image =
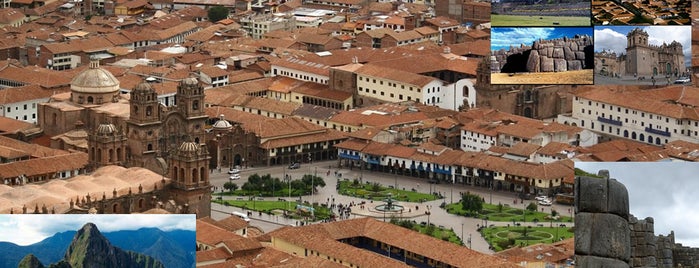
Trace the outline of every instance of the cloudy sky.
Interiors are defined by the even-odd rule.
[[[90,222],[94,223],[101,232],[109,232],[123,230],[135,230],[145,227],[155,227],[164,231],[177,230],[190,230],[194,231],[196,226],[196,215],[192,214],[165,215],[163,214],[132,214],[110,215],[101,214],[93,215],[77,215],[55,214],[44,215],[22,214],[7,214],[5,215],[0,215],[0,241],[6,241],[21,245],[28,245],[38,242],[59,232],[70,231],[75,231],[81,228],[85,223]]]
[[[606,169],[610,171],[610,177],[622,182],[626,187],[629,193],[630,211],[636,218],[643,219],[650,216],[654,218],[655,228],[655,234],[667,235],[674,229],[676,241],[686,246],[699,247],[699,231],[696,227],[699,222],[699,208],[696,204],[699,199],[697,195],[699,188],[699,166],[695,163],[667,162],[643,163],[639,162],[633,163],[601,162],[576,162],[575,167],[596,174],[599,169]]]
[[[502,48],[508,50],[511,45],[518,47],[522,44],[531,46],[533,42],[539,39],[552,39],[566,37],[572,38],[577,34],[586,34],[592,37],[593,33],[591,27],[560,27],[556,28],[538,27],[495,27],[491,29],[491,50],[498,50]]]
[[[689,66],[691,55],[691,26],[645,26],[641,27],[637,26],[594,26],[594,49],[597,53],[603,50],[612,50],[618,55],[626,51],[627,40],[626,35],[635,28],[640,28],[646,31],[649,35],[649,44],[660,45],[664,42],[668,44],[674,40],[682,44],[685,57],[685,63]]]

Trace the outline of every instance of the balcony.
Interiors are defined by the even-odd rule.
[[[671,133],[667,131],[665,131],[654,129],[646,126],[645,131],[646,132],[663,136],[668,137],[672,136],[671,135]]]
[[[610,119],[601,117],[598,116],[597,120],[600,122],[609,124],[618,126],[622,126],[622,122],[617,120]]]

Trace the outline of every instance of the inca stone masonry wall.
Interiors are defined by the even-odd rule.
[[[534,41],[531,46],[521,45],[518,47],[512,47],[507,51],[503,49],[494,51],[491,60],[491,72],[560,72],[587,69],[593,68],[594,62],[593,41],[591,37],[586,35],[577,35],[573,38],[566,38]]]
[[[675,242],[674,231],[667,236],[654,236],[654,220],[650,217],[640,220],[629,213],[628,193],[624,185],[613,179],[609,179],[608,171],[601,171],[599,175],[606,175],[604,179],[587,177],[576,177],[575,182],[576,186],[575,248],[577,267],[608,267],[612,268],[643,267],[699,267],[699,248],[689,248]]]

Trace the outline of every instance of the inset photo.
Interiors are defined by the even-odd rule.
[[[645,1],[620,1],[607,0],[603,1],[592,1],[592,21],[594,25],[691,25],[691,12],[692,4],[690,0]]]
[[[493,0],[491,3],[491,26],[505,26],[509,27],[518,26],[523,26],[527,27],[532,26],[591,26],[590,9],[591,4],[590,0],[581,0],[583,1],[571,0],[545,1],[520,0]]]
[[[496,27],[491,30],[491,84],[593,84],[593,46],[592,27]]]
[[[91,214],[6,214],[0,216],[0,256],[0,267],[119,267],[142,268],[190,268],[195,266],[196,240],[196,215],[192,214],[165,215],[161,214],[123,214],[119,215]]]
[[[692,162],[575,162],[576,177],[575,184],[576,191],[575,224],[575,255],[577,267],[696,267],[696,253],[699,248],[699,231],[696,227],[699,220],[699,210],[696,206],[696,190],[699,186],[699,180],[695,179],[699,166]]]
[[[595,26],[594,30],[595,50],[595,84],[626,84],[659,86],[667,86],[671,84],[691,84],[691,26],[646,26],[642,27],[628,26]]]

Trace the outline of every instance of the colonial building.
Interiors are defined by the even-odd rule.
[[[159,102],[157,93],[151,84],[143,82],[135,86],[130,93],[130,100],[120,95],[120,82],[108,71],[99,67],[98,62],[93,61],[89,68],[80,73],[72,80],[70,94],[54,95],[50,102],[39,104],[39,124],[47,134],[57,137],[69,132],[82,131],[87,133],[88,169],[94,170],[100,167],[114,165],[146,168],[162,176],[171,178],[173,183],[165,189],[165,195],[183,208],[176,211],[188,213],[194,211],[200,216],[208,216],[210,210],[209,155],[205,141],[205,122],[207,117],[204,113],[204,89],[195,78],[184,78],[177,86],[177,107],[166,107]],[[118,213],[124,213],[122,209],[113,209]]]
[[[558,122],[577,126],[591,130],[606,136],[624,138],[649,144],[662,145],[675,141],[684,141],[694,143],[699,143],[699,114],[698,108],[699,88],[679,85],[649,90],[643,90],[636,86],[602,86],[586,87],[576,93],[573,102],[572,115],[558,115]]]
[[[649,78],[653,76],[677,76],[681,75],[687,71],[685,64],[683,52],[683,47],[681,43],[674,41],[669,44],[664,43],[659,46],[649,44],[649,36],[647,32],[638,27],[627,34],[627,46],[625,55],[616,55],[607,51],[595,53],[595,72],[599,74],[610,75],[645,77]]]

